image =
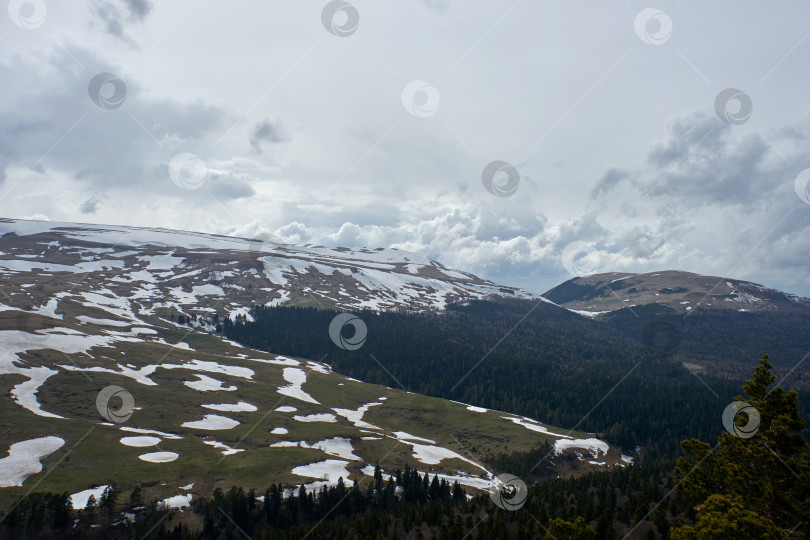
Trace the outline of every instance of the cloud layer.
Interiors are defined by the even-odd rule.
[[[326,27],[319,3],[216,5],[201,8],[191,0],[159,5],[145,0],[90,0],[82,10],[49,3],[43,20],[27,26],[11,16],[0,23],[0,74],[5,86],[0,110],[0,216],[170,227],[244,236],[269,235],[286,241],[336,245],[391,246],[418,252],[489,279],[542,292],[571,276],[562,257],[568,245],[585,246],[595,271],[642,271],[677,269],[743,278],[810,296],[810,205],[798,198],[793,180],[810,165],[810,123],[805,92],[810,45],[802,41],[810,8],[801,2],[778,7],[735,6],[731,19],[723,6],[680,5],[669,10],[673,30],[661,39],[636,32],[637,8],[595,5],[585,14],[574,6],[521,3],[509,8],[482,1],[429,0],[393,6],[356,1],[359,25],[341,33],[345,20]],[[753,113],[745,122],[729,123],[718,116],[715,101],[724,89],[740,87],[753,102]],[[514,196],[487,188],[482,173],[493,160],[512,164],[521,176]]]

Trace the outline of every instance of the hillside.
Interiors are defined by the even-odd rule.
[[[728,278],[701,275],[682,271],[660,271],[642,274],[622,273],[609,273],[573,278],[547,291],[543,296],[560,305],[590,316],[596,316],[621,309],[655,304],[685,313],[694,309],[730,310],[740,312],[810,313],[810,299],[789,294],[754,283]]]
[[[777,377],[789,377],[790,384],[802,388],[810,387],[810,366],[805,361],[810,334],[810,300],[750,282],[729,278],[674,271],[662,271],[643,274],[607,273],[572,279],[546,292],[545,297],[616,332],[660,348],[691,371],[702,376],[709,375],[742,382],[746,369],[746,361],[769,353]]]
[[[143,484],[147,497],[182,505],[219,487],[239,486],[263,490],[277,481],[291,489],[304,483],[312,491],[343,478],[347,486],[371,477],[376,463],[388,474],[406,466],[456,481],[469,490],[492,489],[498,473],[482,461],[488,455],[534,450],[548,443],[552,453],[546,473],[569,474],[627,464],[617,449],[587,433],[558,429],[523,416],[414,394],[384,385],[368,384],[334,373],[320,356],[306,359],[250,349],[216,335],[219,316],[248,318],[251,304],[308,303],[307,299],[341,308],[413,306],[430,312],[461,298],[528,294],[445,269],[429,260],[390,250],[349,250],[273,245],[255,249],[245,240],[170,231],[3,220],[0,246],[3,281],[0,308],[0,340],[5,354],[1,364],[0,443],[10,454],[0,460],[0,507],[31,490],[74,493],[74,506],[82,507],[91,493],[100,494],[106,484],[126,493]],[[328,324],[307,330],[329,336]]]

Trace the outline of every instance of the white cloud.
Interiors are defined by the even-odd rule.
[[[798,46],[810,6],[736,5],[734,18],[714,4],[684,4],[666,9],[673,22],[672,38],[657,48],[641,42],[632,29],[637,8],[594,4],[584,11],[574,5],[522,3],[513,10],[482,0],[440,0],[384,5],[356,0],[361,22],[356,33],[343,39],[324,31],[318,4],[251,2],[238,8],[226,3],[197,6],[193,1],[95,0],[82,8],[50,3],[45,23],[38,30],[23,30],[6,20],[1,27],[0,75],[5,85],[0,112],[0,208],[0,216],[41,215],[55,219],[173,227],[253,237],[266,232],[292,242],[401,247],[491,279],[542,291],[568,278],[559,257],[567,244],[579,240],[597,247],[603,270],[634,271],[673,268],[743,277],[810,295],[808,208],[791,193],[795,174],[810,165],[806,95],[808,47]],[[731,127],[713,113],[714,96],[730,85],[749,92],[755,109],[747,124]],[[502,199],[491,196],[481,185],[481,170],[494,159],[512,163],[522,175],[516,195]],[[412,80],[427,80],[441,95],[438,111],[427,119],[411,116],[401,104],[401,91]],[[88,96],[88,82],[99,72],[117,73],[126,84],[126,99],[118,109],[101,109]],[[199,190],[182,190],[169,179],[168,164],[178,153],[193,153],[204,163],[207,176]],[[752,23],[764,40],[748,40]]]

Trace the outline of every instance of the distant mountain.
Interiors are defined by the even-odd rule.
[[[744,312],[810,313],[810,300],[746,281],[679,271],[662,271],[642,274],[624,273],[605,273],[571,279],[547,291],[543,296],[560,305],[589,316],[595,316],[621,309],[655,304],[685,313],[695,308]]]
[[[810,362],[806,362],[810,346],[810,299],[801,297],[742,280],[677,271],[661,271],[642,274],[610,273],[574,278],[546,292],[544,296],[561,306],[592,319],[642,342],[662,341],[655,346],[666,348],[668,353],[696,374],[710,374],[741,382],[747,371],[747,362],[764,354],[770,354],[778,377],[790,377],[789,383],[795,387],[810,387]]]
[[[395,249],[378,248],[374,249],[282,244],[260,239],[249,239],[162,229],[0,219],[0,269],[7,280],[15,280],[16,275],[51,275],[62,272],[76,275],[74,287],[85,288],[87,284],[102,285],[132,298],[141,313],[154,313],[173,309],[187,314],[211,312],[213,304],[229,315],[243,313],[252,305],[308,306],[349,310],[363,309],[420,311],[442,309],[449,303],[491,297],[537,299],[541,297],[513,287],[497,285],[468,273],[447,269],[439,263],[422,256]]]

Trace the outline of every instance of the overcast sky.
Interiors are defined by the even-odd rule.
[[[768,5],[754,1],[569,2],[454,0],[251,1],[175,0],[93,0],[74,2],[8,0],[8,16],[0,17],[0,216],[173,228],[252,237],[265,232],[287,242],[403,248],[502,283],[542,292],[577,273],[675,269],[746,279],[810,297],[810,171],[810,75],[810,4],[802,0]]]

